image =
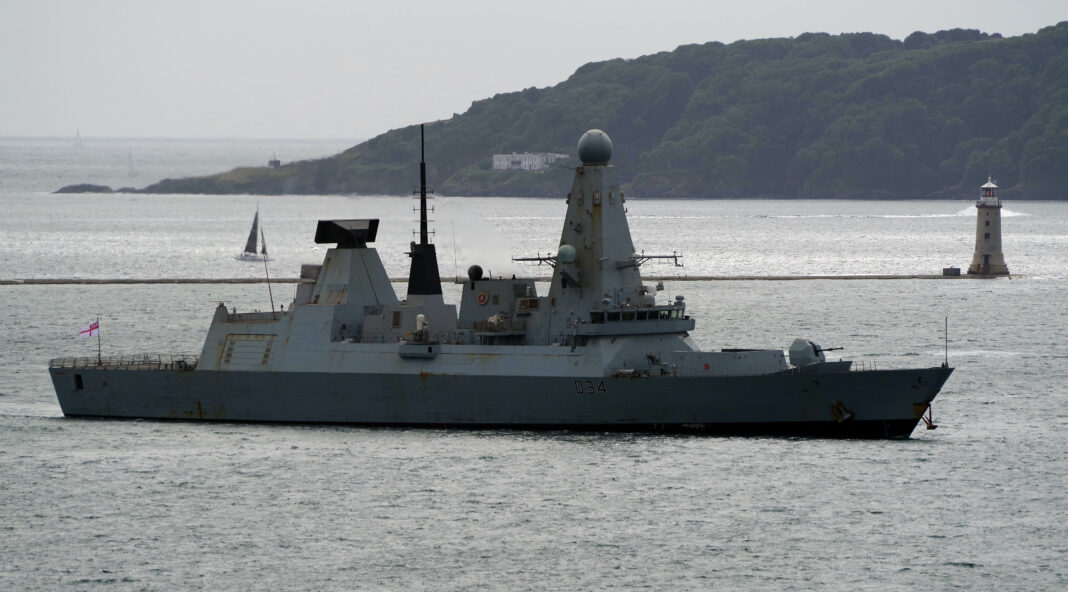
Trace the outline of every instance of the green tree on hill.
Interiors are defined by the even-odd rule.
[[[625,190],[636,196],[754,197],[891,197],[968,196],[992,174],[1010,197],[1064,198],[1068,171],[1068,28],[1067,22],[1013,39],[962,29],[909,35],[903,42],[872,33],[833,35],[809,32],[792,39],[770,39],[691,45],[630,60],[617,59],[587,64],[556,86],[501,94],[474,102],[466,112],[428,126],[427,160],[430,178],[439,193],[457,195],[559,195],[567,190],[569,174],[489,170],[493,153],[544,152],[574,154],[576,140],[586,129],[599,128],[609,132],[616,146],[613,161]],[[387,132],[328,160],[292,164],[273,171],[230,173],[201,179],[168,181],[148,190],[193,190],[319,193],[407,193],[415,182],[419,150],[418,125]],[[561,166],[576,166],[575,158]]]

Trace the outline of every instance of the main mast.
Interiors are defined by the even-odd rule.
[[[408,295],[442,295],[435,245],[429,242],[428,231],[426,167],[425,158],[423,125],[420,124],[420,183],[419,187],[420,201],[420,239],[418,243],[412,241],[409,254],[411,261],[408,288]]]
[[[427,197],[426,169],[425,156],[424,126],[421,123],[420,128],[420,241],[420,245],[425,246],[429,244],[428,239]]]

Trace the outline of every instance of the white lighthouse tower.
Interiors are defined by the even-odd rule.
[[[975,249],[972,261],[968,269],[968,274],[977,275],[1010,275],[1002,251],[1001,222],[1001,212],[1002,204],[996,193],[998,187],[988,176],[988,182],[981,187],[980,199],[976,202],[977,214],[977,224]]]

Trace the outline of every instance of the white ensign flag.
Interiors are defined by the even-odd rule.
[[[79,338],[87,338],[93,336],[98,336],[100,331],[99,328],[99,321],[96,321],[88,326],[82,328],[79,333]]]

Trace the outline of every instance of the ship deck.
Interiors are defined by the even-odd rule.
[[[195,368],[199,360],[199,355],[181,353],[177,354],[144,354],[111,356],[54,358],[49,361],[49,368],[90,369],[155,370],[187,370]]]

